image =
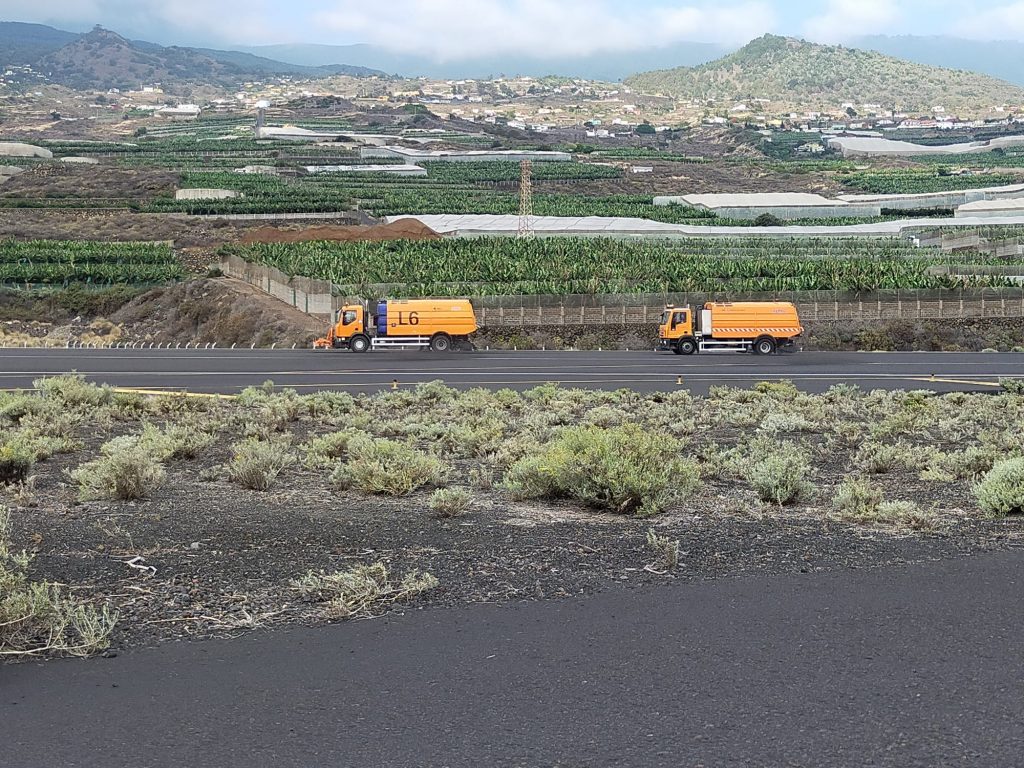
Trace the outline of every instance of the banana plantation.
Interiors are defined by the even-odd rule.
[[[940,268],[950,263],[950,256],[937,249],[916,249],[901,240],[868,242],[851,240],[803,239],[769,241],[750,238],[640,242],[606,239],[550,238],[526,240],[479,239],[359,243],[317,242],[225,247],[222,252],[276,268],[288,274],[328,280],[340,286],[401,285],[403,295],[484,295],[726,291],[749,292],[818,291],[870,291],[888,289],[934,289],[1010,285],[1006,275],[948,275]],[[956,265],[990,263],[986,257],[956,255]]]

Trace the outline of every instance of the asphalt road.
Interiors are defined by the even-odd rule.
[[[858,766],[1003,768],[1022,764],[1024,737],[1020,724],[1024,699],[1024,559],[1013,551],[927,564],[860,571],[758,577],[630,590],[620,588],[583,599],[417,611],[393,618],[246,636],[230,641],[172,644],[104,659],[34,663],[0,669],[0,764],[13,767],[74,766],[152,768],[198,766],[253,768],[496,766],[773,768]]]
[[[184,390],[200,393],[232,393],[267,380],[303,391],[323,389],[374,391],[390,388],[395,380],[402,387],[440,378],[455,387],[527,388],[548,382],[577,387],[663,391],[683,387],[702,393],[711,385],[747,386],[765,379],[790,379],[806,391],[821,391],[842,381],[868,388],[894,388],[985,391],[996,388],[999,377],[1024,377],[1024,353],[846,353],[800,352],[766,357],[729,353],[681,357],[665,352],[479,352],[439,355],[426,352],[377,352],[359,355],[341,351],[179,350],[77,350],[1,349],[0,354],[0,389],[28,388],[38,376],[78,371],[95,381],[128,388]]]

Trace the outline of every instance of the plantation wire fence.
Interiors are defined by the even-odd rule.
[[[697,306],[710,301],[789,301],[795,303],[803,321],[863,321],[901,319],[942,320],[989,317],[994,318],[1024,317],[1024,288],[1024,287],[950,290],[884,290],[861,293],[825,291],[780,292],[676,293],[492,296],[472,297],[481,327],[525,327],[575,325],[648,325],[657,323],[665,306]],[[396,284],[363,286],[361,294],[347,293],[329,281],[289,276],[276,268],[250,263],[236,255],[221,256],[220,268],[225,275],[244,281],[307,314],[329,318],[345,304],[367,299],[400,295],[403,286]]]

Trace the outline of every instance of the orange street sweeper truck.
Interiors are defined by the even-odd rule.
[[[662,316],[659,330],[660,348],[684,355],[707,351],[728,351],[753,352],[757,354],[772,354],[781,348],[792,347],[803,331],[795,306],[787,302],[710,302],[695,310],[688,307],[667,306]]]
[[[314,347],[320,349],[347,349],[354,352],[365,352],[372,349],[395,347],[427,348],[441,353],[459,347],[471,347],[468,337],[478,329],[473,306],[467,299],[412,299],[400,300],[388,299],[374,303],[375,312],[371,312],[368,305],[360,304],[345,305],[338,311],[336,321],[326,336],[315,341]]]

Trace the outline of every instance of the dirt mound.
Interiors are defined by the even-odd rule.
[[[194,280],[147,292],[113,314],[111,320],[123,329],[127,340],[162,343],[216,343],[220,346],[249,346],[268,347],[275,343],[277,347],[306,346],[325,330],[326,324],[240,281],[220,278]]]
[[[385,225],[365,226],[330,226],[308,227],[300,229],[283,229],[275,227],[263,227],[250,231],[243,236],[240,242],[244,244],[267,243],[288,243],[314,241],[379,241],[405,239],[414,240],[438,240],[442,236],[416,219],[404,218]]]

